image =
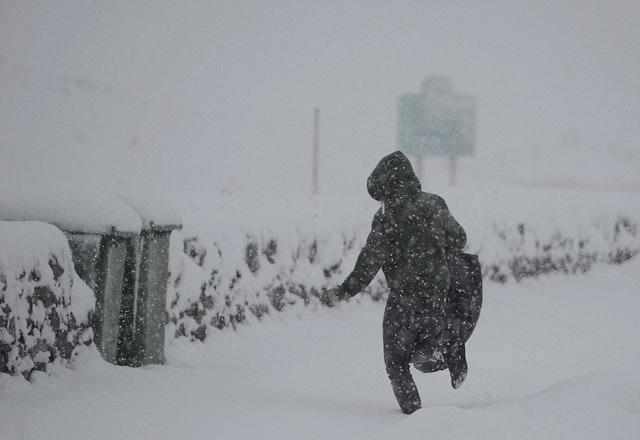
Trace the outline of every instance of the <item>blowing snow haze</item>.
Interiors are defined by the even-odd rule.
[[[245,1],[129,2],[0,0],[0,187],[6,190],[27,183],[65,184],[130,189],[248,193],[311,193],[312,112],[315,105],[321,109],[320,190],[330,194],[349,187],[364,194],[364,180],[380,157],[397,147],[397,107],[400,94],[417,92],[427,75],[448,76],[456,92],[475,95],[478,105],[477,155],[461,161],[461,172],[474,176],[489,176],[526,183],[639,189],[640,131],[640,3],[633,1],[494,1],[472,2],[418,1]],[[593,167],[590,181],[572,179],[571,167]]]

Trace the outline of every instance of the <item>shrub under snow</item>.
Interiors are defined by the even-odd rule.
[[[621,264],[640,252],[640,234],[637,223],[621,216],[616,219],[570,228],[558,226],[531,225],[522,223],[515,225],[507,225],[503,222],[494,224],[492,230],[486,235],[479,251],[483,265],[483,276],[491,281],[504,282],[510,279],[519,280],[550,273],[563,273],[570,274],[588,272],[594,264]]]
[[[0,221],[0,373],[21,374],[28,378],[34,370],[46,371],[69,360],[76,346],[91,343],[92,332],[89,326],[89,314],[93,310],[95,301],[93,293],[75,272],[67,239],[60,230],[50,224],[39,222],[10,222]]]

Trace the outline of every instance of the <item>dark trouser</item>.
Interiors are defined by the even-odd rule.
[[[384,358],[387,372],[396,398],[403,412],[408,414],[413,412],[421,407],[420,397],[410,371],[410,362],[416,345],[427,339],[433,341],[437,341],[443,329],[446,298],[446,287],[435,285],[428,292],[392,292],[388,298],[384,315],[383,330]]]

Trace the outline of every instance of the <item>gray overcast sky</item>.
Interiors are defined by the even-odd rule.
[[[326,155],[337,156],[346,151],[371,155],[366,168],[381,154],[396,147],[396,104],[400,93],[415,93],[428,75],[447,75],[457,92],[476,95],[479,108],[478,150],[481,157],[493,157],[499,152],[538,148],[554,150],[573,142],[586,149],[638,150],[640,141],[640,1],[608,1],[270,1],[32,1],[0,0],[0,147],[18,162],[28,156],[32,164],[45,146],[61,155],[82,150],[88,159],[106,146],[116,155],[133,147],[146,148],[157,156],[193,155],[202,158],[221,157],[232,163],[247,157],[237,152],[268,148],[281,154],[310,142],[312,107],[320,106],[322,113],[322,143]]]

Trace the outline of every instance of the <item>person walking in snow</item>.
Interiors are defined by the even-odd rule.
[[[373,218],[372,226],[365,245],[360,252],[354,269],[337,288],[324,292],[323,299],[332,304],[351,297],[362,291],[382,268],[387,281],[389,292],[383,319],[384,360],[393,391],[403,413],[410,414],[421,408],[421,400],[410,370],[410,364],[414,359],[416,348],[436,344],[445,328],[445,310],[450,280],[447,258],[448,253],[461,252],[466,244],[466,233],[452,215],[443,199],[437,195],[424,192],[408,158],[399,150],[384,157],[377,165],[367,180],[367,188],[370,196],[383,204]],[[452,387],[458,389],[466,378],[467,370],[464,343],[459,342],[436,348],[436,353],[441,353],[450,372]]]

